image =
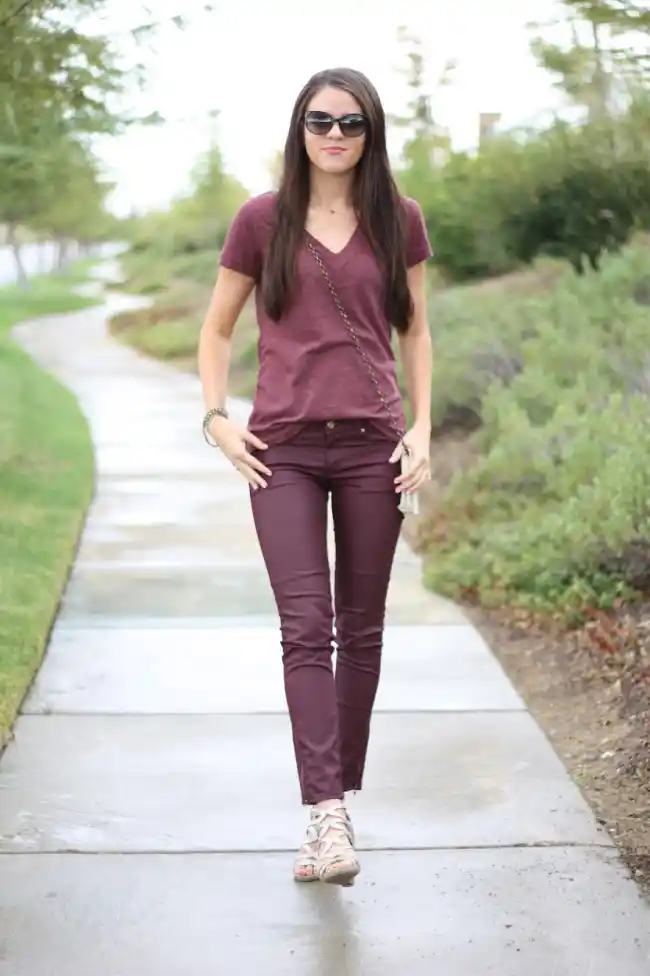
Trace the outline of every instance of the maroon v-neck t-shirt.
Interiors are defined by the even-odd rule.
[[[370,420],[396,442],[397,436],[365,365],[352,340],[313,255],[303,243],[296,258],[297,279],[294,300],[278,323],[269,318],[264,309],[260,287],[256,288],[256,306],[259,331],[259,374],[249,428],[269,445],[288,439],[307,422],[355,419]],[[392,328],[385,315],[382,273],[370,244],[358,226],[343,250],[336,254],[305,232],[323,260],[340,299],[380,383],[383,394],[400,428],[404,426],[404,415],[396,374],[396,365],[391,340]],[[275,193],[265,193],[244,203],[230,227],[219,261],[222,266],[253,278],[259,286],[275,215]],[[402,198],[407,217],[407,267],[411,267],[431,257],[432,251],[419,204],[408,198]]]

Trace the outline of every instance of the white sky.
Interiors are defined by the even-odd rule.
[[[100,146],[110,176],[120,184],[112,205],[121,212],[162,205],[185,188],[191,168],[208,141],[210,111],[219,109],[218,132],[227,167],[254,193],[269,188],[267,160],[283,143],[293,102],[302,85],[314,71],[344,64],[364,71],[376,85],[387,111],[401,111],[406,89],[397,68],[405,59],[397,41],[397,29],[403,23],[423,39],[429,60],[432,89],[444,63],[452,58],[459,63],[451,85],[435,101],[437,121],[450,128],[455,148],[475,145],[479,112],[501,111],[506,126],[530,120],[559,102],[548,75],[536,67],[528,47],[531,35],[525,25],[532,20],[549,22],[558,8],[554,0],[287,0],[212,0],[217,9],[211,13],[201,12],[196,0],[147,0],[155,20],[189,9],[194,23],[185,31],[165,30],[146,57],[149,70],[147,92],[133,98],[133,106],[144,112],[156,109],[168,120],[162,128],[140,128]],[[110,29],[119,31],[144,19],[134,0],[111,0]]]

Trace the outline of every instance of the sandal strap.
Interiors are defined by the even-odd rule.
[[[316,827],[319,844],[319,860],[329,864],[355,859],[354,844],[354,833],[352,824],[345,808],[341,807],[333,810],[318,811],[310,826]]]
[[[296,865],[313,866],[317,860],[319,837],[317,829],[312,820],[307,827],[305,838],[298,852],[296,859]]]

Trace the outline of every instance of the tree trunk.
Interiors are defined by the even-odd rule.
[[[60,240],[58,243],[57,268],[61,272],[67,263],[68,253],[68,242],[65,240]]]
[[[28,277],[22,260],[21,245],[16,234],[16,228],[14,224],[9,224],[7,228],[7,239],[12,249],[16,266],[16,272],[17,282],[20,287],[26,288],[28,284]]]
[[[592,94],[592,99],[589,112],[591,121],[601,121],[609,116],[609,90],[610,80],[604,62],[602,47],[600,41],[599,23],[593,18],[591,22],[595,63]]]

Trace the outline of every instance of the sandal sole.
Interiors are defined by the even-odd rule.
[[[340,871],[333,871],[319,878],[324,884],[336,885],[344,887],[352,887],[356,879],[360,872],[360,868],[358,864],[353,867],[347,868]]]

